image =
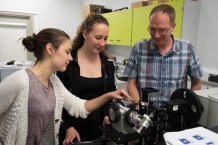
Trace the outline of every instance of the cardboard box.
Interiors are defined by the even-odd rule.
[[[161,3],[163,3],[164,0],[147,0],[147,4],[149,5],[153,5]]]
[[[135,2],[131,3],[131,8],[136,8],[144,6],[147,6],[147,1],[138,1],[140,2]]]
[[[163,3],[172,2],[177,0],[147,0],[147,4],[150,5]]]
[[[104,6],[102,5],[88,4],[90,5],[84,5],[83,8],[83,16],[85,17],[91,13],[95,13],[96,9],[100,8],[104,8]]]
[[[177,1],[175,0],[162,0],[163,3]]]

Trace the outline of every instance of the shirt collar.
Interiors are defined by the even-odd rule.
[[[176,44],[176,40],[172,34],[171,33],[171,37],[173,40],[173,44],[168,54],[175,53],[177,53],[179,51],[179,47],[177,42]],[[157,45],[154,43],[152,39],[148,40],[150,41],[148,49],[152,50],[153,51],[158,51]]]

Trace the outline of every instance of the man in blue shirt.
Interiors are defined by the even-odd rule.
[[[172,33],[176,26],[175,19],[175,11],[173,7],[167,4],[163,4],[155,7],[150,13],[148,31],[150,32],[151,38],[142,40],[135,44],[133,48],[126,67],[124,73],[124,75],[128,77],[128,90],[131,97],[134,98],[134,102],[137,103],[140,101],[140,92],[142,88],[154,88],[159,91],[158,95],[159,97],[150,98],[151,101],[156,101],[160,102],[169,100],[172,93],[176,90],[180,88],[187,88],[187,76],[189,76],[191,81],[191,90],[197,90],[201,88],[202,69],[198,58],[194,52],[193,47],[191,43],[187,41],[175,38]]]

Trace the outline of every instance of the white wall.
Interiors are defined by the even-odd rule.
[[[217,15],[218,11],[218,1],[216,0],[202,0],[201,4],[200,19],[198,33],[198,42],[197,46],[199,50],[199,56],[203,65],[205,73],[206,72],[211,73],[218,74],[218,66],[217,61],[218,63],[218,43],[217,45],[218,37],[218,19]]]
[[[183,23],[182,28],[182,39],[185,39],[190,41],[194,46],[196,52],[198,53],[197,42],[198,30],[199,24],[200,10],[201,4],[201,0],[194,1],[190,0],[185,0],[184,7]]]
[[[82,2],[79,0],[0,0],[0,11],[22,12],[25,13],[34,13],[39,15],[39,30],[44,29],[42,28],[52,27],[61,29],[68,33],[71,37],[75,36],[77,26],[78,26],[81,20],[82,16]]]

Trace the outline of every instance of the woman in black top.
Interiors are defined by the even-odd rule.
[[[114,76],[115,68],[113,62],[106,54],[105,47],[107,43],[109,25],[107,21],[103,16],[96,14],[91,14],[82,22],[77,31],[77,35],[73,41],[73,45],[72,46],[73,50],[71,54],[74,59],[68,66],[66,71],[63,73],[56,73],[59,77],[68,90],[75,95],[83,99],[92,99],[106,92],[112,91],[116,89]],[[97,139],[102,136],[102,132],[98,128],[98,126],[104,124],[108,124],[109,122],[108,118],[105,113],[106,111],[105,107],[102,107],[89,115],[88,119],[76,118],[69,116],[65,110],[63,110],[63,122],[60,129],[60,144],[64,143],[64,144],[72,142],[76,137],[78,141],[87,141]]]

